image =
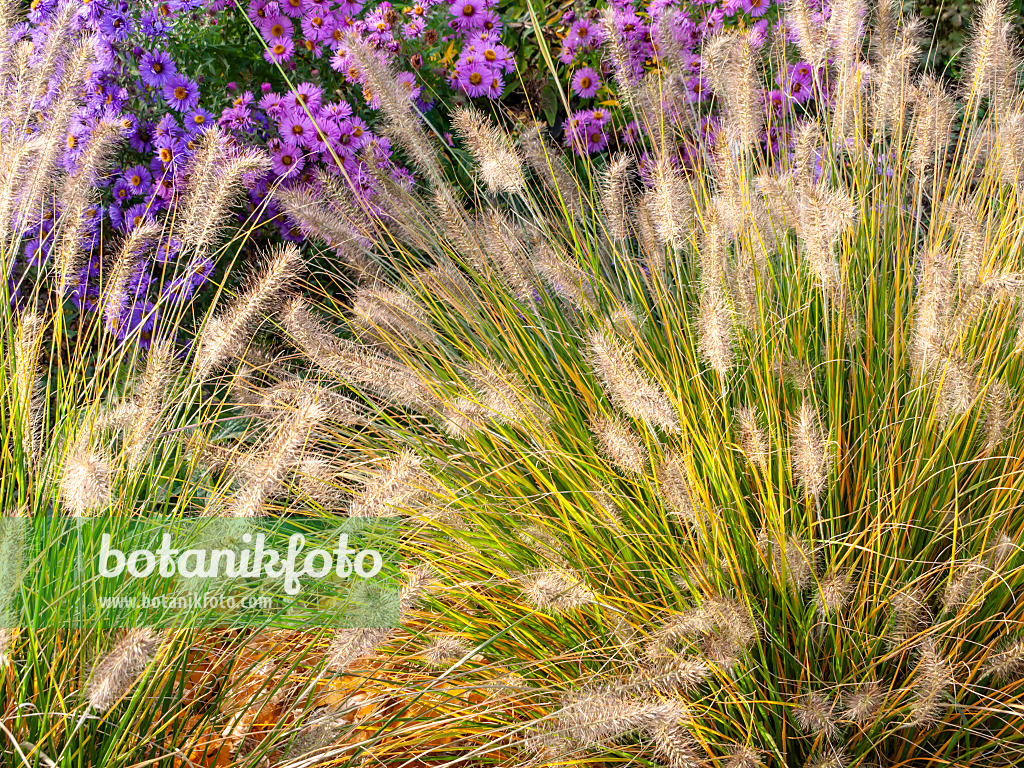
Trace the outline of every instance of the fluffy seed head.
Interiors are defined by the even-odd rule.
[[[493,193],[505,192],[512,193],[519,193],[526,187],[522,160],[512,146],[511,142],[502,130],[493,125],[473,107],[459,107],[453,117],[453,126],[457,134],[464,142],[477,163],[482,177],[489,190]]]
[[[349,513],[351,517],[376,517],[400,514],[419,502],[426,492],[427,476],[422,467],[422,460],[410,451],[404,451],[390,458],[376,477],[355,494],[350,506]]]
[[[557,613],[575,609],[596,602],[596,596],[593,591],[583,584],[578,575],[566,569],[560,568],[553,568],[540,571],[521,579],[523,597],[532,605],[541,611]]]
[[[1024,639],[1018,637],[1004,643],[999,651],[988,654],[982,671],[982,675],[994,675],[997,681],[1003,683],[1018,679],[1024,672]]]
[[[769,452],[769,445],[766,430],[762,427],[759,415],[755,408],[751,406],[742,406],[736,411],[737,429],[740,448],[747,457],[749,461],[763,471],[767,471]]]
[[[883,691],[878,681],[869,681],[855,687],[852,691],[843,697],[843,708],[842,715],[844,719],[850,720],[860,725],[867,724],[883,702]]]
[[[612,241],[620,241],[625,239],[630,229],[627,212],[630,176],[632,165],[631,155],[620,153],[613,157],[602,179],[602,192],[601,201],[609,236]]]
[[[98,712],[105,712],[110,710],[118,700],[128,692],[138,676],[150,662],[159,645],[159,637],[154,630],[147,628],[136,628],[130,630],[112,650],[99,663],[95,669],[86,690],[86,700],[91,710]]]
[[[248,287],[227,310],[210,320],[204,327],[198,337],[195,363],[199,378],[204,379],[217,367],[230,357],[241,354],[255,326],[279,299],[297,273],[302,262],[301,253],[296,245],[289,243],[272,251]]]
[[[641,475],[649,464],[649,453],[639,438],[620,417],[597,416],[592,422],[591,429],[597,440],[599,449],[610,461],[628,474]]]
[[[733,312],[728,302],[720,291],[705,291],[701,296],[699,308],[700,317],[699,336],[699,347],[702,356],[712,370],[724,378],[736,365],[733,349],[734,331]]]
[[[797,413],[790,418],[791,466],[794,479],[802,489],[806,498],[818,500],[827,487],[830,463],[826,442],[817,412],[809,398],[805,399]]]
[[[910,716],[912,724],[919,727],[928,727],[940,721],[945,715],[951,703],[948,691],[954,682],[949,663],[944,657],[935,639],[931,637],[924,637],[918,643],[919,660],[915,673],[916,677],[911,706]]]
[[[470,650],[470,646],[460,636],[450,633],[443,633],[429,638],[429,642],[423,651],[423,658],[429,666],[438,669],[446,668],[465,657]]]
[[[670,433],[679,431],[678,418],[663,390],[635,363],[633,349],[602,331],[593,331],[590,337],[591,366],[609,398],[627,414],[634,419],[662,429]]]
[[[805,733],[809,735],[823,734],[827,740],[831,741],[837,736],[839,731],[838,724],[834,716],[833,704],[824,692],[812,691],[801,696],[797,701],[793,711],[798,727]]]
[[[747,745],[737,743],[730,748],[727,754],[729,759],[725,764],[725,768],[763,768],[763,753]]]
[[[60,482],[61,496],[65,506],[72,515],[83,516],[102,510],[108,505],[110,498],[110,469],[107,459],[99,451],[92,449],[85,441],[79,441],[70,451],[66,460]]]
[[[819,583],[819,591],[815,600],[820,621],[825,621],[840,614],[846,606],[849,601],[853,586],[849,572],[844,569],[836,569],[827,574]]]
[[[685,457],[679,451],[669,451],[657,468],[656,474],[659,494],[669,510],[688,523],[696,522],[696,514],[693,495],[688,475]]]

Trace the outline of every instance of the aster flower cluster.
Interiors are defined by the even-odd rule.
[[[349,178],[369,201],[376,183],[361,158],[371,151],[375,164],[404,186],[412,182],[412,174],[392,160],[389,140],[371,131],[381,96],[372,92],[349,50],[353,37],[368,43],[388,67],[400,69],[399,82],[420,113],[430,112],[434,103],[420,96],[427,82],[432,93],[445,85],[468,97],[499,97],[515,65],[511,51],[501,44],[502,23],[491,0],[470,0],[454,4],[429,0],[405,8],[387,2],[367,6],[359,0],[162,0],[132,3],[121,0],[96,0],[74,4],[74,25],[96,35],[98,55],[86,87],[85,104],[71,125],[60,162],[72,173],[93,129],[102,118],[113,115],[124,124],[126,142],[117,168],[96,182],[106,192],[91,225],[93,257],[70,292],[80,310],[97,310],[101,256],[95,251],[103,232],[123,234],[142,224],[163,222],[179,202],[199,135],[217,124],[239,143],[267,148],[274,162],[271,170],[251,184],[249,210],[243,213],[252,225],[268,225],[263,234],[301,242],[303,233],[266,198],[280,185],[316,188],[320,170]],[[169,302],[187,301],[214,274],[214,262],[179,264],[180,243],[168,236],[135,269],[116,333],[122,338],[134,332],[152,334],[160,297]],[[187,41],[219,24],[223,40],[242,39],[266,64],[253,83],[251,59],[245,70],[222,72],[243,82],[214,89],[205,86]],[[12,43],[28,37],[38,49],[68,0],[35,0],[25,21],[12,31]],[[47,224],[59,214],[53,210],[33,222],[22,268],[44,266],[52,248]]]
[[[10,43],[29,39],[35,51],[43,52],[48,35],[70,14],[72,29],[93,35],[95,55],[85,82],[82,103],[71,119],[58,164],[74,175],[97,127],[115,121],[122,125],[125,144],[120,163],[110,172],[95,179],[95,185],[105,190],[104,204],[90,209],[85,248],[92,255],[70,287],[70,297],[79,310],[94,311],[100,309],[101,236],[127,233],[149,224],[156,224],[174,208],[185,185],[185,172],[201,133],[217,123],[214,114],[201,105],[199,83],[185,74],[165,49],[178,23],[196,21],[202,12],[217,13],[231,0],[178,0],[150,3],[94,0],[77,4],[64,0],[34,0],[25,21],[12,28]],[[118,313],[107,315],[108,328],[120,338],[137,333],[150,338],[157,320],[156,301],[160,296],[173,301],[185,300],[211,275],[213,263],[188,270],[188,289],[183,291],[175,262],[180,244],[169,236],[157,242],[148,257],[139,259],[127,281],[127,297]],[[43,267],[49,261],[55,238],[49,236],[60,213],[56,206],[25,225],[30,236],[23,250],[23,269]],[[48,105],[45,101],[37,106],[44,115]]]
[[[563,14],[558,32],[561,42],[558,60],[565,66],[569,89],[580,108],[567,116],[562,124],[565,145],[581,156],[603,151],[613,142],[612,126],[620,126],[619,142],[633,146],[643,138],[636,121],[631,119],[615,100],[608,81],[616,60],[619,76],[637,87],[646,73],[660,66],[663,59],[670,55],[677,66],[682,61],[681,81],[682,95],[697,117],[700,139],[713,139],[717,123],[706,73],[703,69],[701,52],[713,37],[728,29],[746,29],[754,49],[761,49],[774,34],[791,43],[795,41],[794,32],[780,21],[777,0],[700,0],[696,3],[682,3],[677,0],[650,0],[639,9],[629,0],[612,0],[604,17],[598,8]],[[763,101],[769,116],[763,138],[764,148],[775,155],[785,137],[777,130],[783,115],[795,109],[806,109],[811,98],[828,98],[823,67],[817,70],[805,62],[797,62],[776,76],[774,87],[765,82]],[[829,6],[823,2],[810,2],[811,23],[820,23],[829,17]],[[673,125],[679,125],[678,99],[666,99],[666,116]],[[602,102],[602,90],[608,99]]]
[[[247,20],[259,33],[264,60],[274,69],[292,73],[298,85],[281,83],[276,71],[267,75],[267,82],[254,81],[221,115],[218,122],[240,142],[265,146],[273,158],[273,168],[251,189],[249,214],[257,225],[270,224],[284,240],[302,241],[302,227],[281,212],[269,193],[277,188],[317,191],[323,174],[345,177],[371,206],[377,183],[373,175],[383,172],[404,187],[413,182],[413,175],[393,158],[390,140],[372,131],[382,94],[374,92],[369,77],[353,52],[354,43],[370,48],[380,65],[396,72],[401,97],[410,99],[419,113],[430,113],[435,103],[422,95],[448,87],[467,97],[498,98],[505,89],[505,77],[516,69],[512,52],[501,43],[502,22],[494,8],[494,0],[468,0],[451,4],[430,0],[399,8],[386,1],[370,7],[356,0],[252,0],[243,7]],[[366,167],[366,157],[373,157],[373,169]]]
[[[510,51],[501,44],[502,22],[495,9],[496,0],[457,0],[450,4],[441,0],[424,0],[398,9],[387,1],[368,7],[359,0],[252,0],[246,7],[247,16],[258,29],[265,44],[264,59],[274,64],[294,66],[297,54],[313,60],[328,56],[330,68],[343,74],[349,84],[365,87],[367,82],[347,51],[346,38],[351,35],[359,36],[390,59],[401,58],[411,69],[402,74],[414,99],[420,95],[413,70],[420,70],[432,59],[441,61],[440,71],[451,86],[471,97],[499,97],[505,88],[505,76],[514,70],[514,61]],[[379,98],[366,92],[366,100],[372,109],[379,108]]]

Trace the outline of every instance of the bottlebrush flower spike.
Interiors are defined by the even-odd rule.
[[[819,500],[827,488],[831,463],[826,440],[817,411],[809,398],[805,398],[796,414],[790,417],[791,465],[794,480],[802,489],[806,498]]]
[[[797,725],[805,733],[811,735],[821,734],[829,741],[833,741],[840,731],[834,715],[834,705],[827,695],[820,691],[811,691],[799,697],[793,709]]]
[[[289,287],[302,265],[302,256],[297,246],[289,243],[272,251],[265,260],[264,265],[258,269],[245,290],[225,311],[208,321],[197,338],[195,364],[198,378],[205,379],[229,358],[241,354],[254,328],[272,309],[274,304]]]
[[[650,462],[648,451],[639,438],[620,417],[597,416],[592,421],[591,430],[596,438],[599,449],[612,463],[627,473],[633,475],[640,475],[644,473]]]
[[[596,602],[597,598],[594,592],[583,583],[577,574],[569,570],[555,567],[540,571],[523,577],[521,581],[523,598],[540,611],[559,613],[583,607]]]
[[[486,119],[473,107],[462,107],[457,109],[453,117],[453,126],[466,145],[479,167],[481,176],[491,193],[505,192],[515,194],[524,191],[526,183],[523,168],[523,162],[505,133]]]
[[[631,229],[628,216],[629,204],[629,184],[633,161],[631,155],[620,153],[613,157],[602,177],[602,189],[601,202],[609,237],[613,242],[624,241]]]
[[[111,472],[108,459],[104,454],[90,446],[88,440],[80,438],[71,448],[66,458],[60,480],[61,497],[64,505],[71,514],[77,516],[85,516],[103,510],[110,502],[110,478]]]
[[[376,475],[364,485],[362,489],[355,493],[349,509],[349,516],[354,517],[369,517],[392,516],[405,513],[420,501],[427,492],[429,477],[423,468],[421,459],[410,451],[404,451],[390,458]]]
[[[605,392],[614,403],[633,419],[661,429],[669,433],[678,433],[680,429],[678,416],[664,392],[636,363],[633,349],[600,330],[590,333],[591,366]]]
[[[854,687],[852,691],[844,695],[842,699],[842,717],[863,726],[868,724],[879,709],[884,699],[884,695],[881,685],[876,681],[868,681]]]
[[[767,431],[762,427],[759,413],[751,406],[741,406],[736,413],[736,422],[740,448],[751,463],[763,471],[767,471],[769,455],[769,445]]]
[[[107,712],[129,691],[137,678],[151,661],[159,646],[160,636],[151,628],[136,628],[130,630],[111,652],[101,659],[92,675],[86,691],[86,701],[92,711],[99,712]]]

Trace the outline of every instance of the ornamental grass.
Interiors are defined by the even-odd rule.
[[[279,190],[278,204],[345,259],[345,273],[312,265],[292,246],[273,251],[236,295],[223,295],[186,354],[155,344],[128,387],[85,388],[76,401],[33,372],[53,311],[4,316],[11,350],[5,357],[5,461],[23,473],[4,489],[7,509],[205,513],[259,516],[283,509],[406,519],[402,627],[293,633],[74,635],[26,630],[6,635],[3,733],[29,766],[76,759],[83,765],[186,765],[565,766],[1014,766],[1023,758],[1021,726],[1024,446],[1020,415],[1024,104],[1003,4],[984,5],[958,88],[915,72],[923,29],[888,5],[837,4],[825,25],[797,0],[786,11],[801,58],[825,69],[830,99],[799,116],[764,110],[762,73],[785,62],[787,41],[727,32],[707,45],[704,65],[725,116],[720,130],[696,148],[683,140],[697,130],[670,50],[642,83],[618,77],[618,98],[644,127],[649,155],[581,163],[561,154],[543,127],[527,120],[512,132],[468,108],[454,116],[475,174],[470,191],[454,183],[388,68],[365,53],[366,75],[388,115],[391,140],[414,161],[422,181],[410,191],[382,175],[374,207],[328,178],[318,192]],[[787,140],[789,151],[763,152],[765,130]],[[83,403],[103,425],[78,428]],[[350,299],[334,289],[349,279]]]

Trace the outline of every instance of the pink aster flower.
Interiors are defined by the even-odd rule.
[[[294,18],[298,18],[302,16],[304,8],[303,7],[303,0],[279,0],[279,4],[282,12]]]
[[[592,67],[584,67],[576,72],[572,77],[571,88],[576,94],[582,98],[592,98],[600,88],[601,82],[597,73]]]
[[[318,42],[326,41],[330,38],[332,30],[331,22],[322,15],[321,12],[315,12],[311,14],[303,17],[301,23],[301,29],[304,36],[308,39]]]
[[[269,16],[259,22],[257,26],[265,39],[272,41],[282,38],[291,37],[294,33],[294,26],[293,22],[289,17],[282,15]]]
[[[312,122],[304,112],[293,110],[284,117],[279,126],[281,135],[285,140],[308,147],[315,141],[315,130]]]
[[[273,41],[267,48],[264,53],[264,58],[270,63],[282,64],[288,62],[292,57],[294,53],[294,44],[291,38],[280,38]]]
[[[455,67],[454,78],[454,84],[469,96],[474,98],[485,94],[490,86],[494,76],[490,66],[480,57],[471,55],[460,58]]]
[[[268,142],[268,147],[271,151],[272,169],[275,174],[280,177],[286,177],[291,176],[301,171],[305,164],[305,158],[300,148],[290,142],[278,142],[272,148]]]
[[[482,0],[455,0],[450,7],[450,13],[454,18],[450,24],[453,29],[462,30],[477,28],[481,28],[485,15],[485,9]]]
[[[419,97],[422,89],[416,84],[416,76],[411,72],[403,72],[398,75],[396,79],[399,92],[405,95],[408,99],[412,100]]]

